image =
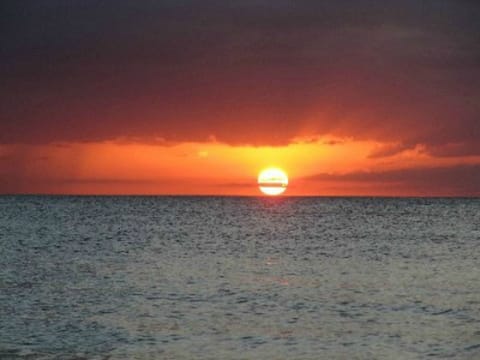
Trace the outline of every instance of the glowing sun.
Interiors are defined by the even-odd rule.
[[[258,176],[258,182],[259,188],[264,194],[273,196],[282,194],[286,190],[288,183],[288,177],[286,173],[282,170],[278,168],[269,168],[260,172]]]

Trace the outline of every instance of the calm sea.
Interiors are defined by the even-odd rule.
[[[172,197],[64,197],[2,196],[0,200],[0,359],[416,359],[431,358],[480,359],[480,199],[298,198]]]

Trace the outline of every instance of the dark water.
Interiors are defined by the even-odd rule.
[[[161,197],[0,197],[0,359],[414,359],[433,358],[480,359],[480,199],[229,198]]]

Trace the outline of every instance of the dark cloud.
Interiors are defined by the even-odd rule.
[[[372,1],[217,1],[92,1],[1,1],[0,92],[0,143],[39,143],[101,140],[118,138],[147,139],[158,137],[170,141],[204,141],[213,135],[217,140],[233,144],[285,144],[297,136],[329,134],[399,143],[398,147],[380,150],[371,156],[385,156],[421,144],[435,156],[480,155],[480,47],[480,3],[472,1]]]
[[[357,184],[355,185],[368,184],[373,190],[378,186],[382,189],[394,194],[410,193],[415,194],[421,194],[425,196],[431,195],[480,196],[480,164],[462,164],[462,165],[431,167],[403,168],[403,169],[363,172],[354,172],[343,174],[329,174],[323,173],[304,178],[303,180],[318,182],[334,182],[340,187],[344,184]]]

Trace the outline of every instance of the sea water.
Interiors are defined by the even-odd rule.
[[[0,359],[416,359],[431,358],[480,359],[480,199],[309,198],[201,197],[92,197],[2,196],[0,200]]]

